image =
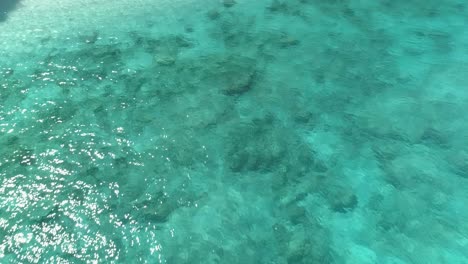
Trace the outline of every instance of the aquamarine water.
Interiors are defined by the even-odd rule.
[[[213,0],[114,0],[45,1],[35,0],[7,1],[0,3],[0,197],[0,263],[353,263],[401,264],[406,263],[468,263],[468,35],[468,7],[465,0],[425,1]]]

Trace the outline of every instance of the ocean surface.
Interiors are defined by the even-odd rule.
[[[316,0],[2,0],[0,4],[0,263],[165,263],[290,264],[294,263],[405,264],[468,264],[468,3],[464,0],[426,1]]]

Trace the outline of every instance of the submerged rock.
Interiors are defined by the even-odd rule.
[[[224,6],[229,8],[235,5],[236,3],[236,1],[234,0],[223,0],[223,4]]]
[[[192,83],[198,85],[201,83],[208,86],[216,89],[221,93],[225,95],[240,95],[252,89],[258,76],[256,61],[249,57],[232,54],[227,55],[223,54],[215,54],[213,55],[205,56],[201,57],[194,61],[189,62],[181,61],[177,70],[182,73],[187,73],[193,81]]]
[[[254,78],[253,74],[249,75],[244,75],[240,76],[240,78],[224,87],[222,90],[224,94],[229,95],[237,95],[242,94],[248,91],[252,88],[252,82]]]
[[[242,94],[252,89],[256,75],[256,69],[254,60],[248,58],[240,57],[230,57],[224,62],[224,66],[219,73],[219,77],[224,80],[224,84],[222,88],[222,92],[227,95],[237,95]]]
[[[271,12],[285,12],[288,8],[286,3],[278,0],[273,0],[269,7],[266,8]]]
[[[294,224],[298,224],[307,222],[306,211],[304,208],[295,203],[291,203],[286,206],[286,211],[288,215],[290,221]]]
[[[280,127],[275,127],[274,121],[269,120],[269,116],[258,120],[252,120],[252,122],[246,125],[237,127],[229,135],[229,140],[226,160],[228,160],[228,165],[232,172],[258,171],[262,172],[273,171],[281,165],[287,155],[288,138],[284,137],[283,133],[279,133],[277,130],[283,132]]]
[[[185,48],[190,48],[194,46],[193,41],[186,37],[181,35],[177,35],[174,40],[178,47]]]
[[[185,29],[185,32],[190,33],[194,32],[194,28],[192,26],[186,25],[184,29]]]
[[[88,44],[94,44],[99,38],[99,33],[96,31],[95,31],[90,34],[87,34],[80,36],[81,41]]]
[[[279,43],[282,48],[285,48],[298,45],[300,43],[299,40],[291,36],[287,35],[284,35],[280,38]]]
[[[459,176],[464,178],[468,178],[468,153],[465,151],[459,151],[455,153],[450,155],[448,159],[449,159],[450,163],[452,166],[453,171]]]
[[[169,217],[178,207],[177,203],[168,200],[155,207],[156,206],[145,207],[142,212],[142,216],[146,219],[157,223],[166,222]]]
[[[162,56],[155,58],[155,60],[158,65],[165,66],[169,66],[174,64],[175,62],[175,58],[171,56]]]
[[[288,243],[287,251],[287,259],[288,263],[304,263],[307,258],[308,251],[311,246],[309,241],[304,233],[298,233],[293,233],[292,237]]]
[[[328,200],[330,204],[331,209],[337,212],[344,213],[354,210],[356,208],[358,204],[358,200],[356,195],[349,189],[344,187],[338,187],[337,190],[336,190],[328,195]]]
[[[207,12],[207,17],[212,20],[215,20],[219,18],[220,16],[220,15],[219,11],[215,10],[211,10]]]

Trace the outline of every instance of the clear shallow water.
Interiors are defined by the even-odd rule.
[[[468,230],[466,205],[468,201],[467,101],[468,41],[465,27],[468,13],[462,1],[408,3],[404,1],[373,3],[369,1],[240,1],[114,1],[60,1],[51,6],[36,0],[24,0],[9,7],[0,26],[0,134],[0,263],[393,263],[468,263]]]

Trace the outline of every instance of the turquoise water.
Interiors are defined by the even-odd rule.
[[[0,25],[0,263],[377,263],[392,264],[415,263],[468,263],[468,115],[468,33],[468,8],[463,0],[429,1],[208,0],[204,1],[130,0],[68,0],[54,1],[24,0],[3,2]]]

